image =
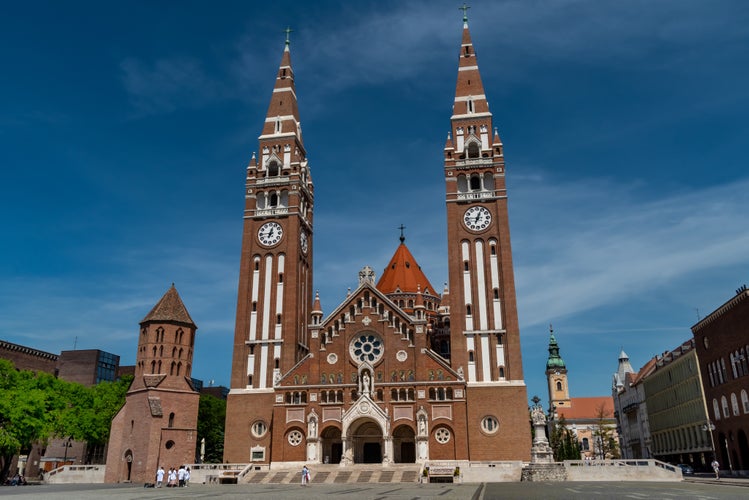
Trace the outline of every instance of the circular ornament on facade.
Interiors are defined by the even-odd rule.
[[[257,421],[252,424],[251,428],[251,432],[254,437],[259,438],[263,437],[267,431],[267,425],[262,421]]]
[[[494,434],[498,431],[499,427],[499,423],[496,417],[492,416],[485,416],[481,421],[481,429],[483,433],[490,434]]]
[[[445,444],[449,441],[451,437],[451,433],[448,429],[444,427],[439,427],[435,432],[435,438],[437,442],[441,444]]]
[[[381,359],[384,349],[384,345],[380,336],[374,333],[369,333],[357,336],[353,338],[350,344],[350,353],[352,358],[361,362],[365,362],[374,363]]]
[[[399,350],[396,354],[396,358],[399,362],[403,362],[407,360],[408,356],[407,352],[404,350]]]
[[[338,360],[337,354],[333,353],[329,353],[327,357],[327,362],[332,365],[336,364]]]
[[[359,408],[361,413],[365,413],[363,414],[369,413],[370,407],[368,403],[362,403]]]
[[[294,430],[289,433],[287,438],[289,443],[293,446],[297,446],[300,445],[303,439],[303,436],[301,432],[297,430]]]

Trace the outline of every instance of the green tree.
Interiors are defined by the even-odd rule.
[[[226,401],[210,395],[205,394],[200,396],[197,429],[197,437],[196,458],[200,458],[200,448],[202,439],[205,439],[205,456],[203,460],[204,463],[221,463],[223,459],[224,431],[226,415]]]
[[[618,445],[614,437],[614,425],[612,421],[614,415],[607,411],[602,403],[596,410],[596,422],[593,431],[593,435],[599,457],[602,459],[614,459],[620,457]]]
[[[45,442],[53,436],[66,437],[88,442],[90,451],[96,446],[102,447],[108,440],[112,418],[122,405],[133,377],[128,377],[113,383],[104,382],[89,388],[80,384],[64,381],[44,372],[17,371],[11,362],[0,359],[0,448],[0,481],[4,481],[10,472],[10,466],[14,455],[28,452],[34,442]]]
[[[98,447],[103,447],[109,439],[112,419],[124,403],[127,391],[132,381],[132,376],[126,376],[114,382],[102,382],[92,387],[86,387],[80,384],[63,382],[67,406],[58,419],[54,432],[55,436],[69,436],[78,441],[86,441],[88,445],[86,462],[91,462],[92,458],[90,454]]]
[[[0,481],[4,481],[8,475],[13,456],[20,453],[27,452],[35,441],[46,441],[53,433],[59,417],[66,406],[60,381],[49,374],[26,371],[16,371],[12,363],[6,360],[0,360],[0,433]]]
[[[575,435],[567,426],[564,416],[561,416],[558,420],[554,421],[551,431],[550,441],[550,445],[553,449],[555,461],[576,460],[580,460],[580,450],[578,441]]]

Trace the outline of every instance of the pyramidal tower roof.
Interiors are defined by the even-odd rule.
[[[295,85],[291,60],[289,35],[292,31],[287,28],[286,33],[286,40],[273,91],[262,132],[261,138],[288,134],[296,136],[300,145],[302,144],[301,129]]]
[[[401,242],[377,283],[376,288],[386,295],[394,293],[414,293],[421,292],[433,296],[437,296],[437,292],[425,275],[404,242],[405,238],[401,236]]]
[[[491,116],[479,70],[478,64],[468,25],[467,16],[465,12],[468,7],[464,7],[463,28],[461,46],[461,51],[459,57],[459,65],[452,119],[469,117],[478,115]]]
[[[172,285],[158,302],[151,310],[141,322],[141,324],[148,322],[174,322],[186,324],[197,328],[180,297],[173,283]]]

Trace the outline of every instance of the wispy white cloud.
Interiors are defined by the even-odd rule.
[[[749,263],[749,222],[743,210],[749,200],[749,178],[730,184],[680,192],[654,200],[646,198],[637,187],[596,180],[583,180],[573,182],[519,182],[513,191],[512,224],[515,260],[521,318],[526,326],[547,323],[550,319],[566,317],[603,306],[635,300],[646,291],[664,289],[676,281],[707,270]]]

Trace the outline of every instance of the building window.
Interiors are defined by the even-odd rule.
[[[713,405],[714,417],[716,420],[720,420],[721,418],[720,410],[718,401],[717,399],[713,399]]]
[[[557,381],[556,384],[556,390],[558,391],[562,391],[562,385],[561,381]]]
[[[741,397],[744,414],[749,413],[749,396],[747,395],[747,391],[742,389],[741,393]]]
[[[168,427],[171,428],[174,426],[174,421],[175,415],[172,411],[172,413],[170,413],[168,421]]]
[[[721,399],[721,403],[723,410],[723,416],[728,419],[730,415],[729,410],[728,402],[726,397],[722,395]]]
[[[739,416],[740,414],[740,410],[737,397],[735,393],[731,393],[731,403],[734,417],[735,416]]]
[[[265,448],[263,447],[253,447],[251,450],[251,460],[254,461],[264,461],[265,453]]]
[[[175,443],[173,440],[168,440],[165,444],[166,449],[170,450],[171,449],[174,447]]]
[[[485,416],[481,421],[481,430],[488,434],[493,434],[497,432],[499,428],[499,423],[496,417],[492,416]]]
[[[251,431],[253,436],[257,438],[262,438],[266,434],[267,430],[267,425],[262,421],[257,421],[252,424]]]
[[[590,449],[589,443],[589,439],[587,437],[582,439],[582,450],[584,450],[586,451]]]

